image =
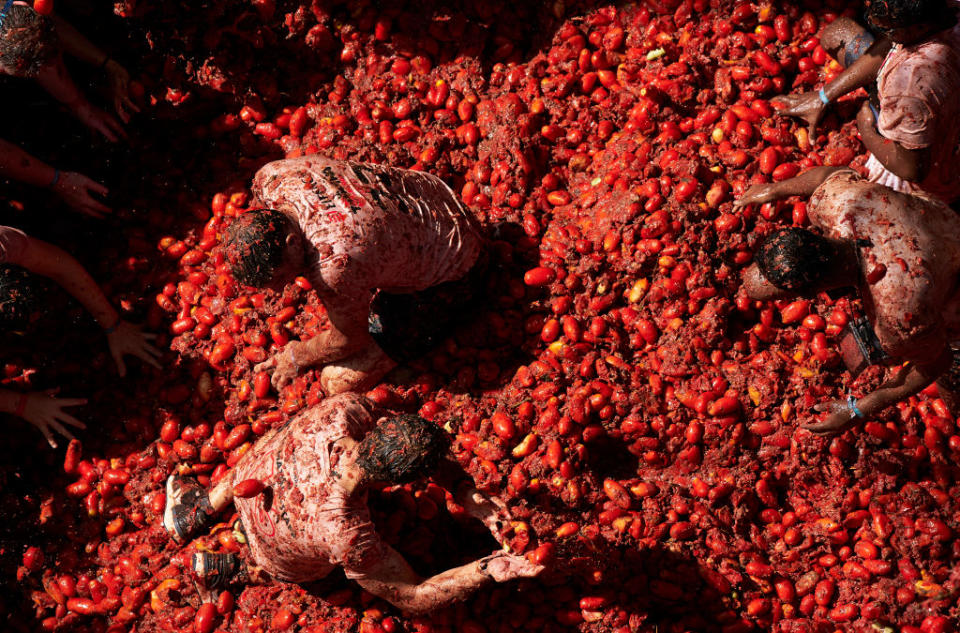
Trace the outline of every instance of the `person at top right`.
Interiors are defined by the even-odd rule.
[[[846,69],[819,91],[777,97],[782,113],[803,119],[809,124],[811,142],[815,137],[816,127],[830,102],[861,87],[867,90],[869,97],[857,114],[857,124],[863,144],[870,154],[866,166],[869,180],[904,193],[926,192],[951,205],[960,199],[960,29],[957,16],[958,4],[950,0],[866,0],[864,15],[869,28],[842,16],[824,28],[820,37],[821,45]]]

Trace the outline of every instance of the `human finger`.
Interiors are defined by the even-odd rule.
[[[109,195],[109,189],[102,184],[82,174],[78,174],[79,184],[82,187],[99,195],[104,196]]]
[[[125,364],[123,360],[122,353],[112,351],[112,354],[119,373],[120,377],[125,377],[126,373],[126,369]]]
[[[55,439],[47,427],[45,423],[43,423],[35,426],[40,429],[51,448],[56,449],[57,445]]]
[[[90,205],[85,205],[80,208],[80,212],[90,217],[97,219],[105,219],[106,215],[91,208]]]
[[[62,425],[55,419],[50,420],[50,426],[62,436],[66,438],[71,440],[75,439],[72,433]]]
[[[112,132],[110,130],[104,122],[98,122],[95,124],[95,128],[110,142],[116,143],[118,140],[117,136]]]
[[[88,399],[84,398],[63,398],[58,400],[58,404],[62,407],[68,407],[84,405],[88,403]]]
[[[162,368],[161,367],[155,358],[145,349],[141,348],[136,355],[139,358],[146,363],[158,369]]]
[[[124,96],[123,99],[125,106],[126,107],[135,112],[139,113],[140,109],[133,101],[129,96]]]
[[[87,428],[85,424],[73,416],[62,411],[60,411],[57,417],[62,423],[67,424],[76,428],[83,429]]]
[[[155,340],[157,337],[157,335],[153,333],[147,332],[143,332],[142,335],[144,339],[149,340]]]

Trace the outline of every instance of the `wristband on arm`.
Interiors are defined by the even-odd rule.
[[[824,105],[830,105],[830,100],[827,96],[825,92],[825,86],[820,88],[818,94],[819,98]]]
[[[862,411],[858,408],[856,399],[851,393],[847,399],[847,403],[850,410],[856,418],[860,418],[861,419],[865,417]]]
[[[118,327],[122,321],[122,318],[119,314],[114,324],[108,327],[103,330],[106,335],[112,334]]]
[[[106,66],[111,60],[112,59],[109,54],[106,54],[104,59],[103,60],[98,66],[98,70],[103,70]]]
[[[46,188],[51,189],[56,186],[59,181],[61,175],[59,169],[54,168],[54,175],[51,181]]]

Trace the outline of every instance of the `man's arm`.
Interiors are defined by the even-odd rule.
[[[870,418],[886,408],[917,393],[939,378],[950,366],[952,358],[948,347],[944,347],[941,353],[932,361],[924,363],[911,362],[901,368],[893,378],[855,403],[864,418]],[[823,421],[805,425],[806,429],[818,434],[830,434],[842,432],[857,419],[852,409],[846,401],[835,401],[820,408],[831,412]]]
[[[36,78],[38,83],[55,99],[59,101],[79,119],[86,126],[98,132],[111,142],[115,142],[121,137],[125,138],[126,134],[119,122],[109,115],[90,103],[77,87],[69,75],[61,56],[57,56],[52,62],[40,70]]]
[[[81,174],[74,172],[60,172],[53,167],[32,156],[17,146],[0,138],[0,176],[34,186],[48,188],[62,198],[64,202],[75,210],[93,217],[100,218],[111,212],[110,208],[94,198],[91,193],[105,195],[109,192],[105,187]]]
[[[863,55],[847,68],[830,83],[824,86],[823,91],[829,103],[842,96],[876,81],[877,75],[893,43],[887,38],[881,38],[875,42]],[[808,123],[811,144],[815,138],[816,128],[822,118],[827,105],[821,100],[819,91],[792,95],[777,96],[771,101],[782,106],[780,113],[800,118]]]
[[[127,110],[140,111],[129,97],[129,74],[122,66],[89,40],[73,26],[54,14],[53,18],[59,39],[65,52],[88,64],[104,70],[107,74],[109,80],[113,103],[118,114],[125,123],[130,119]]]
[[[752,204],[762,204],[793,196],[809,197],[828,178],[838,171],[850,168],[837,166],[823,166],[811,169],[796,177],[777,183],[760,184],[750,187],[734,204],[735,209]]]
[[[866,149],[872,153],[885,168],[897,176],[909,182],[921,182],[927,177],[930,152],[930,148],[909,149],[897,142],[886,138],[878,132],[876,118],[866,101],[857,115],[857,124],[861,139]]]
[[[478,560],[424,579],[417,575],[401,555],[391,548],[387,547],[388,554],[384,560],[355,580],[367,591],[389,602],[403,611],[412,614],[425,614],[466,598],[482,586],[492,581],[503,582],[522,577],[534,577],[542,571],[544,567],[532,564],[523,556],[498,552]]]
[[[254,371],[273,371],[272,384],[279,390],[295,379],[300,370],[345,358],[373,343],[368,331],[368,321],[370,306],[369,292],[353,298],[335,296],[323,296],[322,300],[327,310],[330,327],[307,341],[300,342],[292,341],[271,358],[255,367]]]
[[[122,320],[91,276],[75,259],[61,249],[43,241],[28,237],[27,244],[22,253],[9,259],[8,263],[21,266],[34,273],[50,278],[63,288],[82,305],[107,332],[108,344],[121,376],[125,375],[126,371],[122,357],[127,354],[136,356],[159,369],[156,359],[161,353],[147,342],[153,335],[142,333],[138,327]]]

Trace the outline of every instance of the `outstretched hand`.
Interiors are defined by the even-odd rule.
[[[468,486],[457,492],[456,500],[470,516],[480,520],[487,527],[498,542],[503,542],[502,532],[504,527],[512,518],[506,504],[501,500],[495,497],[488,497],[472,486]]]
[[[124,321],[120,321],[113,332],[107,335],[110,352],[117,366],[120,377],[126,376],[126,368],[123,359],[124,354],[135,356],[159,370],[160,366],[157,360],[162,352],[147,341],[155,339],[156,335],[142,332],[140,327]]]
[[[796,117],[805,121],[808,125],[809,138],[811,143],[814,141],[817,127],[823,116],[826,106],[821,100],[818,92],[809,92],[793,95],[783,95],[772,98],[771,102],[782,114]]]
[[[51,430],[68,439],[72,440],[75,436],[63,425],[67,425],[81,429],[87,428],[84,424],[69,414],[63,411],[64,407],[80,406],[87,403],[87,399],[53,398],[51,393],[34,392],[27,395],[22,417],[42,432],[51,448],[57,448],[57,442]]]
[[[53,190],[66,204],[76,211],[101,220],[107,214],[112,213],[112,209],[93,197],[93,193],[104,197],[108,192],[108,188],[81,174],[74,172],[61,172]]]
[[[127,134],[120,122],[108,113],[93,105],[88,103],[84,103],[75,109],[75,114],[80,121],[89,128],[99,133],[110,142],[116,142],[121,139],[127,140]]]
[[[814,409],[819,412],[828,414],[823,420],[805,425],[802,427],[818,435],[834,435],[842,432],[852,425],[856,418],[855,414],[849,403],[845,400],[836,400],[826,403],[822,403],[815,406]]]
[[[524,555],[507,553],[500,551],[484,557],[481,564],[485,571],[494,581],[499,583],[521,578],[530,578],[535,577],[544,571],[545,567],[531,562]]]
[[[734,202],[733,209],[739,209],[752,204],[762,204],[777,200],[777,184],[769,183],[767,184],[759,184],[751,186],[743,195]]]
[[[294,358],[297,348],[301,343],[292,340],[282,350],[267,360],[258,364],[254,368],[254,372],[272,372],[271,383],[277,392],[295,380],[299,374],[300,366]]]
[[[128,123],[130,119],[130,112],[138,112],[140,111],[136,104],[130,99],[130,78],[129,74],[124,67],[112,59],[109,59],[104,68],[108,79],[112,101],[117,114],[124,123]]]

